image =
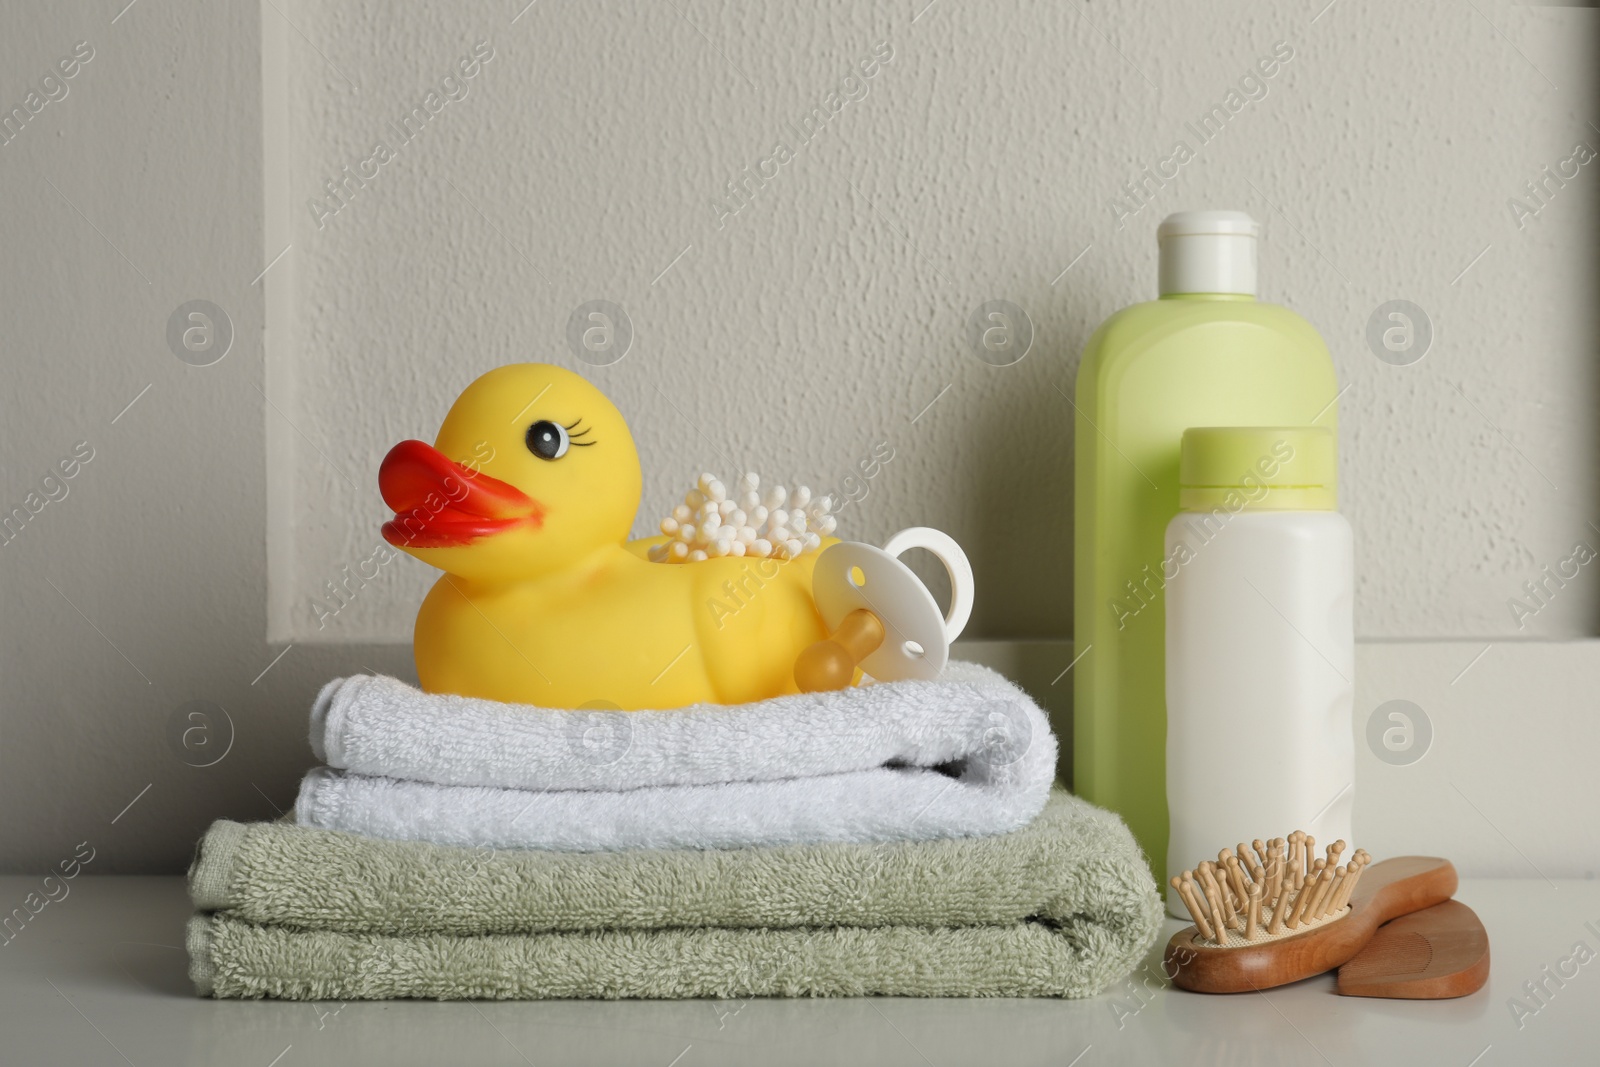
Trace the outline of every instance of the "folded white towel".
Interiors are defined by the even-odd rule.
[[[666,711],[566,711],[423,693],[391,678],[360,676],[328,684],[312,711],[312,748],[331,766],[355,773],[313,770],[303,783],[295,814],[299,823],[378,836],[460,845],[586,851],[637,848],[724,847],[827,841],[889,841],[1001,833],[1023,826],[1041,811],[1054,778],[1056,743],[1043,713],[1025,693],[996,673],[975,665],[952,663],[939,680],[888,683],[733,706],[705,705]]]

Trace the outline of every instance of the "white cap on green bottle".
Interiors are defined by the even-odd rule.
[[[1176,213],[1168,216],[1158,227],[1160,295],[1189,294],[1226,294],[1256,296],[1257,292],[1257,241],[1259,226],[1249,215],[1241,211],[1209,210]]]

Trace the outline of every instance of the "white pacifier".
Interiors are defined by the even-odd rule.
[[[949,535],[928,527],[912,527],[896,533],[881,549],[864,543],[840,542],[820,553],[813,570],[813,600],[831,636],[807,648],[796,661],[795,678],[802,691],[838,689],[849,685],[857,667],[877,681],[936,678],[947,662],[950,644],[961,634],[971,614],[974,591],[973,574],[965,553]],[[942,614],[930,591],[898,557],[911,548],[925,548],[939,559],[948,574],[952,592],[949,614]]]

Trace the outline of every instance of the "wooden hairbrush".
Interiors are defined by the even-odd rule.
[[[1315,858],[1315,838],[1298,830],[1288,837],[1227,850],[1172,879],[1171,884],[1190,912],[1195,924],[1173,936],[1165,952],[1166,968],[1175,985],[1192,991],[1218,993],[1244,992],[1280,986],[1335,969],[1358,955],[1385,922],[1449,900],[1458,886],[1458,876],[1450,861],[1432,857],[1399,857],[1372,864],[1366,851],[1356,850],[1347,866],[1339,863],[1347,845],[1341,840],[1328,847],[1323,858]]]

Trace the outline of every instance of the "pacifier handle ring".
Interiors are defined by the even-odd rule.
[[[932,553],[944,566],[951,585],[951,603],[944,622],[946,641],[954,643],[969,621],[974,601],[974,577],[969,560],[960,545],[946,533],[930,527],[910,527],[895,533],[883,546],[884,553],[897,558],[911,548],[923,548]]]

